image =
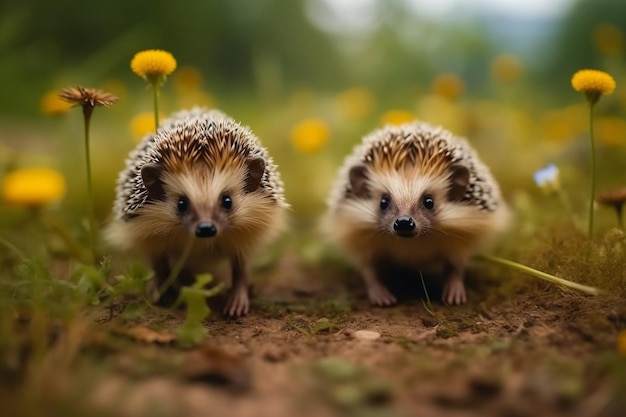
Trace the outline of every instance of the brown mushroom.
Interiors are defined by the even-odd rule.
[[[616,210],[618,221],[619,227],[623,229],[622,210],[623,206],[626,201],[626,187],[600,193],[596,197],[596,202],[603,205],[607,206],[612,207]]]

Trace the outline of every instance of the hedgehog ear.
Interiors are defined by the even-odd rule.
[[[248,193],[253,192],[258,189],[261,183],[263,175],[265,171],[265,162],[263,158],[259,157],[253,157],[246,160],[247,172],[244,189]]]
[[[368,181],[368,168],[364,164],[360,164],[352,167],[349,172],[349,180],[352,194],[360,198],[366,198],[369,196]]]
[[[450,201],[460,201],[464,198],[470,179],[470,174],[469,170],[465,165],[459,164],[453,164],[451,167],[452,172],[450,178],[451,184],[450,188],[448,192],[448,196]]]
[[[162,169],[158,164],[150,163],[152,164],[145,164],[141,169],[141,174],[142,180],[148,192],[148,201],[150,201],[162,199],[165,194],[162,181],[160,178]]]

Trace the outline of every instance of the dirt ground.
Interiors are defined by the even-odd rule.
[[[253,302],[251,314],[241,319],[226,319],[215,312],[206,323],[209,336],[203,346],[187,350],[173,346],[166,335],[184,321],[184,311],[156,309],[131,319],[128,315],[132,303],[125,299],[99,310],[89,336],[84,338],[83,353],[68,378],[55,380],[53,392],[64,392],[68,400],[78,395],[88,408],[77,415],[156,416],[393,416],[626,416],[623,380],[616,377],[615,367],[626,365],[616,352],[615,343],[618,331],[626,327],[626,303],[608,296],[594,297],[581,295],[532,278],[500,271],[499,278],[479,278],[474,267],[468,280],[470,302],[464,306],[448,306],[438,301],[436,284],[429,293],[432,305],[425,301],[419,287],[394,286],[396,293],[405,294],[399,305],[391,308],[370,308],[358,276],[347,268],[306,266],[287,257],[277,268],[257,274],[258,279],[252,289]],[[120,326],[156,329],[154,338],[111,337]],[[504,278],[521,281],[507,296]],[[225,300],[217,298],[210,303],[217,311]]]

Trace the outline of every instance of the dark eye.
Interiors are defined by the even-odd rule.
[[[434,199],[429,195],[425,195],[422,202],[424,207],[429,210],[431,210],[434,208],[435,202],[434,204]]]
[[[188,198],[183,196],[181,197],[180,197],[177,204],[177,208],[179,212],[180,213],[184,213],[188,210],[189,204]]]
[[[389,207],[390,203],[390,197],[388,196],[383,196],[380,201],[380,206],[381,210],[385,210]]]
[[[232,201],[231,197],[227,194],[224,194],[221,199],[221,201],[222,207],[226,210],[230,210],[232,207]]]

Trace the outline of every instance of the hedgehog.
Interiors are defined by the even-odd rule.
[[[248,283],[250,261],[255,252],[276,237],[284,228],[286,203],[283,194],[283,185],[276,167],[267,151],[248,127],[244,127],[220,111],[196,108],[178,112],[160,124],[157,133],[147,135],[130,154],[118,178],[112,220],[107,227],[106,235],[108,242],[122,250],[137,250],[145,256],[154,270],[153,286],[160,289],[188,245],[191,249],[179,275],[171,289],[175,294],[182,286],[192,284],[196,274],[207,272],[217,265],[228,266],[231,278],[231,291],[223,313],[230,316],[241,316],[249,312]]]
[[[464,272],[471,257],[485,240],[506,228],[509,217],[499,186],[467,141],[441,128],[417,121],[397,126],[387,126],[374,131],[364,137],[362,141],[344,161],[327,202],[328,209],[323,221],[323,228],[328,238],[341,249],[362,275],[370,302],[377,306],[390,306],[398,301],[383,282],[393,267],[400,267],[419,275],[423,268],[438,268],[444,275],[442,298],[448,304],[464,304],[467,299],[464,283]]]

